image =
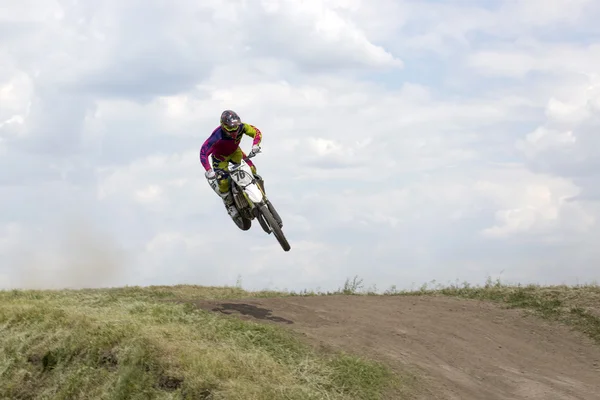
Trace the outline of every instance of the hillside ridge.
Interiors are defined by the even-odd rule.
[[[388,290],[382,294],[362,289],[362,282],[356,278],[334,293],[246,291],[239,287],[208,287],[185,285],[69,290],[20,290],[0,291],[0,398],[111,399],[124,398],[257,399],[521,399],[593,399],[600,391],[599,288],[596,284],[572,286],[511,286],[491,281],[479,288],[467,284],[407,291]]]

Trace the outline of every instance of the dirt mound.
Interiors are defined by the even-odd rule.
[[[443,297],[365,296],[323,296],[319,297],[294,297],[244,300],[240,301],[199,301],[194,304],[203,309],[281,325],[300,333],[314,343],[350,351],[383,361],[397,370],[416,369],[420,377],[419,392],[415,397],[422,399],[459,399],[463,400],[528,399],[600,399],[600,348],[588,338],[565,327],[547,322],[532,316],[524,316],[522,311],[504,309],[492,303]]]

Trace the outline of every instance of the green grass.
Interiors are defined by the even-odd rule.
[[[249,322],[197,309],[191,302],[204,299],[237,299],[255,297],[353,295],[414,296],[447,296],[497,302],[507,307],[527,310],[543,318],[564,323],[586,334],[600,344],[600,286],[594,284],[571,286],[510,285],[489,280],[484,286],[472,286],[467,283],[430,287],[424,285],[416,290],[398,290],[393,287],[383,292],[373,288],[364,289],[362,281],[356,277],[334,291],[269,291],[247,292],[240,287],[206,287],[187,285],[48,291],[20,290],[0,291],[0,398],[21,399],[278,399],[379,399],[392,392],[398,393],[415,382],[413,376],[394,374],[384,365],[349,354],[326,352],[302,343],[291,333],[274,325]]]
[[[270,292],[247,293],[239,288],[208,288],[188,286],[146,288],[132,287],[114,289],[47,291],[0,291],[0,398],[21,399],[342,399],[378,399],[397,382],[390,371],[382,365],[347,354],[321,352],[300,342],[290,333],[276,326],[243,321],[200,310],[188,304],[166,301],[170,299],[231,299],[244,297],[278,295]]]

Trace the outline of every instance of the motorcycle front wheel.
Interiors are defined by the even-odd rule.
[[[264,217],[267,223],[271,229],[274,235],[284,251],[290,251],[291,247],[286,238],[278,222],[273,215],[266,204],[263,204],[260,208],[260,212]]]

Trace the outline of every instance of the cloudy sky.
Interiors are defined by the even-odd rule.
[[[360,275],[367,286],[409,288],[429,281],[482,283],[489,275],[511,282],[574,283],[599,279],[600,186],[600,2],[593,0],[461,1],[345,0],[105,0],[0,0],[0,287],[65,287],[168,284],[234,285],[239,276],[247,289],[337,289],[346,278]],[[243,233],[230,221],[221,202],[204,179],[198,155],[200,146],[218,123],[220,112],[229,107],[263,131],[263,152],[255,160],[271,199],[283,218],[292,250],[287,253],[257,226]],[[246,151],[252,146],[249,137],[241,143]]]

